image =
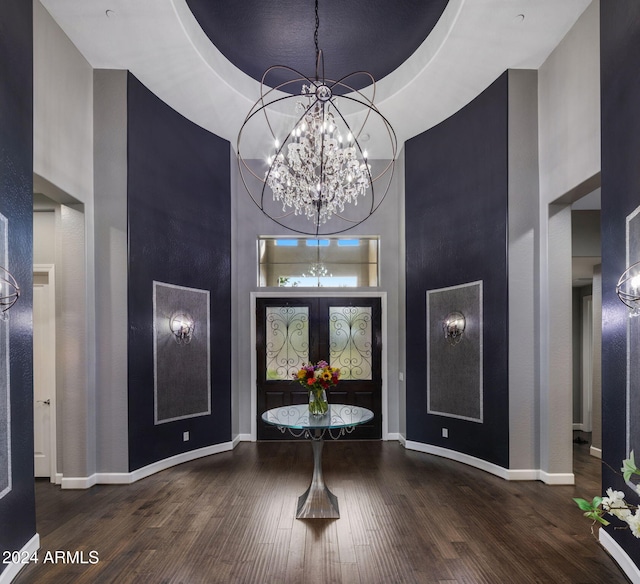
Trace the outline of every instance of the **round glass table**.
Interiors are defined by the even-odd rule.
[[[338,498],[324,485],[322,470],[322,451],[325,435],[335,440],[352,431],[357,426],[373,419],[374,415],[372,411],[358,406],[339,404],[329,404],[328,412],[320,416],[309,415],[308,404],[278,407],[264,412],[261,417],[264,422],[278,427],[283,433],[288,431],[293,437],[304,437],[311,440],[314,462],[313,475],[309,488],[299,497],[296,516],[297,519],[319,518],[339,518]]]

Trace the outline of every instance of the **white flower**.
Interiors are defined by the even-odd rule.
[[[620,491],[615,491],[611,488],[607,488],[607,497],[604,497],[602,501],[602,506],[604,510],[610,512],[608,513],[621,519],[626,521],[631,514],[624,499],[624,493]]]
[[[636,538],[640,538],[640,514],[638,510],[636,510],[635,514],[632,515],[631,513],[626,517],[624,519],[630,527],[632,533]]]

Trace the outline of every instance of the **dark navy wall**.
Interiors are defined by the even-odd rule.
[[[601,2],[601,77],[602,139],[602,205],[601,220],[602,242],[602,293],[603,315],[602,360],[602,448],[604,461],[608,464],[603,465],[603,489],[612,486],[620,490],[626,490],[619,476],[607,467],[619,468],[626,455],[626,338],[628,311],[615,295],[615,286],[626,265],[626,216],[640,205],[640,108],[640,4],[635,0],[617,0],[617,2]],[[640,548],[637,540],[627,531],[613,529],[613,524],[607,530],[623,547],[636,564],[640,566]],[[630,366],[640,366],[635,355]],[[630,412],[637,417],[640,412]]]
[[[187,120],[155,96],[130,74],[128,84],[128,190],[129,256],[128,294],[129,322],[129,459],[130,471],[179,453],[231,440],[231,387],[230,376],[231,354],[231,285],[230,144]],[[212,378],[212,414],[154,426],[154,407],[152,285],[153,280],[210,291]],[[190,431],[190,441],[183,442],[183,431]]]
[[[22,295],[10,312],[10,354],[12,474],[12,490],[0,500],[0,551],[20,550],[35,534],[35,513],[33,455],[32,319],[32,246],[33,198],[32,175],[33,164],[32,119],[33,115],[32,84],[33,55],[32,50],[32,3],[21,0],[0,0],[0,137],[0,212],[8,218],[10,268],[21,288]],[[0,573],[7,567],[0,564]]]
[[[456,450],[507,468],[509,462],[508,439],[508,343],[507,328],[508,306],[507,256],[508,146],[508,77],[505,73],[469,105],[437,126],[407,142],[405,148],[406,174],[406,219],[407,439]],[[483,280],[484,354],[484,424],[427,414],[426,375],[426,291],[476,281]],[[442,426],[449,429],[449,439],[442,438]]]

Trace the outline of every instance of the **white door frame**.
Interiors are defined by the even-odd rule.
[[[53,383],[53,389],[50,401],[50,482],[58,482],[57,469],[57,452],[56,439],[57,435],[56,424],[57,417],[56,412],[56,398],[57,394],[56,381],[56,321],[55,316],[56,312],[55,295],[55,268],[53,264],[33,264],[33,275],[47,276],[48,280],[48,287],[47,302],[50,313],[53,317],[47,332],[47,344],[54,349],[50,353],[51,358],[47,364]]]
[[[305,292],[292,292],[287,288],[282,288],[282,291],[251,292],[250,296],[251,356],[251,441],[257,441],[257,387],[256,380],[257,376],[256,335],[256,298],[289,298],[354,297],[380,298],[382,315],[381,324],[382,347],[381,352],[381,365],[382,385],[381,389],[382,411],[382,440],[388,440],[388,409],[387,364],[387,293],[378,291],[365,292],[361,290],[348,292],[344,289],[332,292],[309,289]]]

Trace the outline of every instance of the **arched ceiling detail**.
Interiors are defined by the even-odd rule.
[[[380,0],[319,0],[318,7],[319,20],[318,43],[324,55],[325,77],[336,80],[356,71],[367,70],[378,81],[396,69],[418,49],[441,17],[449,0],[404,0],[400,2]],[[260,0],[215,0],[185,0],[206,35],[227,59],[242,71],[259,82],[264,72],[273,65],[288,66],[310,77],[315,74],[315,48],[314,44],[315,16],[314,0],[279,0],[273,3]],[[284,78],[276,73],[269,77],[276,83]]]
[[[235,144],[245,116],[260,94],[259,83],[233,64],[209,39],[184,0],[95,0],[84,2],[73,0],[40,0],[45,7],[93,68],[128,69],[152,91],[177,111],[195,123]],[[463,107],[485,89],[507,69],[538,69],[592,1],[588,0],[450,0],[427,38],[405,61],[378,82],[376,104],[395,129],[399,144],[441,122]],[[256,157],[264,152],[262,137],[256,135]],[[342,21],[347,32],[358,27],[360,23]],[[386,2],[395,8],[398,3]],[[395,51],[395,42],[388,50]]]

